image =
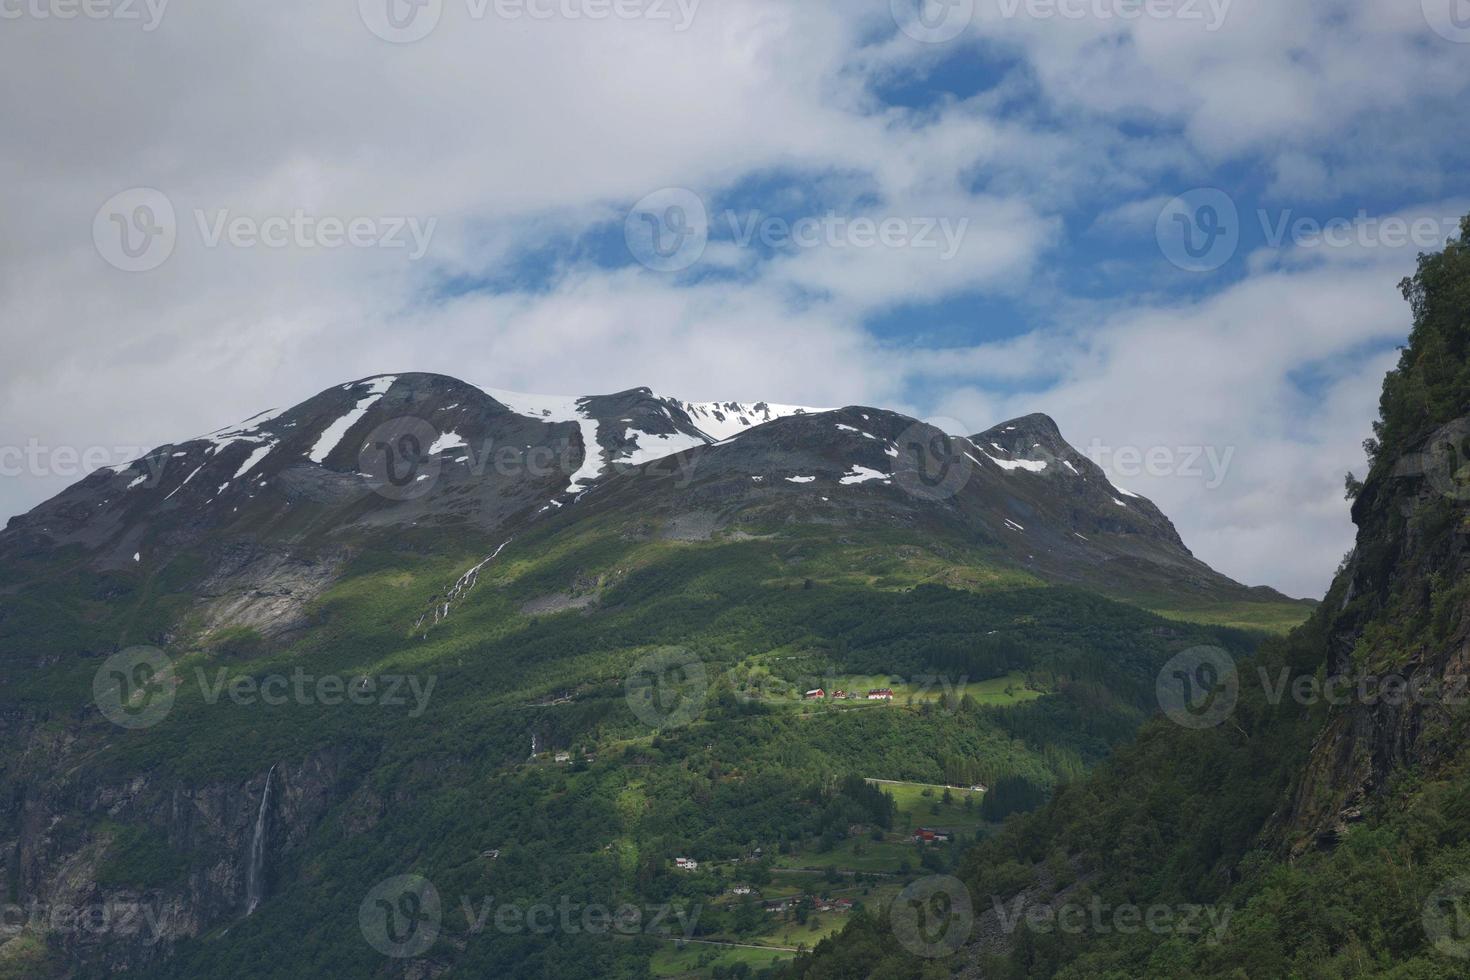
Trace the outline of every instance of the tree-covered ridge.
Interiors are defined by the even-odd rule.
[[[1463,220],[1461,239],[1449,241],[1441,252],[1420,255],[1416,275],[1405,279],[1400,287],[1413,312],[1413,328],[1398,365],[1385,379],[1380,405],[1380,420],[1374,424],[1375,437],[1368,445],[1376,466],[1390,462],[1399,454],[1417,445],[1439,426],[1464,414],[1470,406],[1470,216]]]

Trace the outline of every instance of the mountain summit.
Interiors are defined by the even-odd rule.
[[[951,436],[912,418],[876,408],[815,409],[764,403],[694,403],[638,388],[603,396],[536,396],[478,387],[439,374],[382,375],[334,386],[289,409],[269,411],[211,434],[163,446],[127,465],[98,471],[0,532],[0,557],[34,562],[59,549],[75,548],[98,571],[159,567],[182,553],[203,548],[205,568],[228,577],[243,563],[258,570],[243,580],[256,592],[276,581],[281,563],[312,563],[316,591],[362,538],[390,528],[400,534],[445,533],[484,539],[487,550],[534,527],[568,525],[593,517],[676,539],[704,540],[798,525],[827,527],[834,536],[856,533],[917,534],[1049,582],[1078,584],[1161,607],[1204,600],[1282,599],[1246,589],[1193,557],[1170,522],[1150,501],[1113,486],[1100,468],[1068,444],[1049,417],[1031,414],[970,437]]]

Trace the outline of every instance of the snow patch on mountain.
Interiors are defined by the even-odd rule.
[[[428,455],[433,456],[452,449],[461,448],[467,448],[467,444],[457,432],[451,431],[440,435],[431,446]]]
[[[1044,471],[1048,464],[1044,461],[1022,460],[1005,460],[994,457],[987,454],[987,458],[1006,471],[1024,470],[1029,472],[1038,473]]]
[[[703,447],[709,443],[696,436],[681,434],[652,434],[634,430],[629,433],[634,439],[635,446],[623,451],[618,461],[630,466],[640,466],[663,458]]]
[[[855,464],[850,472],[843,476],[839,482],[843,485],[856,485],[875,480],[887,482],[891,480],[891,476],[880,471]]]
[[[580,494],[603,473],[604,464],[599,438],[599,422],[581,407],[586,398],[577,396],[536,395],[482,387],[484,392],[517,414],[545,421],[575,423],[579,425],[585,450],[585,458],[580,468],[572,475],[567,491]]]
[[[203,464],[197,467],[172,491],[165,497],[165,501],[169,500],[194,478],[203,468]]]
[[[340,443],[350,430],[391,387],[398,376],[384,376],[371,381],[365,394],[350,411],[327,427],[322,433],[314,447],[308,454],[309,460],[321,464]],[[349,390],[354,386],[349,385],[343,387]]]
[[[826,409],[766,403],[708,402],[700,403],[676,401],[676,405],[689,415],[696,427],[716,441],[723,441],[737,436],[754,427],[777,419],[806,414],[817,414],[831,410]]]
[[[232,479],[237,479],[249,472],[273,450],[275,444],[271,442],[256,448],[237,470]]]

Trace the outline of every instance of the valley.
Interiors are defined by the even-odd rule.
[[[125,900],[169,911],[156,934],[57,947],[8,946],[34,975],[60,969],[59,948],[78,953],[95,976],[126,967],[165,979],[494,969],[496,976],[708,976],[796,956],[926,876],[957,869],[968,846],[1095,767],[1151,715],[1157,668],[1179,649],[1207,644],[1247,654],[1266,634],[1197,620],[1275,621],[1307,607],[1233,584],[1195,562],[1148,503],[1098,486],[1102,512],[1078,509],[1084,482],[1103,480],[1039,420],[1009,427],[1037,446],[1027,466],[996,466],[1023,452],[995,440],[966,481],[937,496],[902,488],[902,442],[915,423],[872,410],[784,415],[714,443],[668,402],[641,391],[605,400],[518,400],[523,416],[448,378],[397,376],[288,411],[156,457],[186,461],[148,484],[135,469],[93,477],[0,535],[11,592],[0,625],[9,693],[10,872],[15,892],[81,904]],[[565,470],[454,469],[470,443],[566,438]],[[375,429],[413,426],[373,414],[399,396],[440,435],[393,443],[401,484],[378,482]],[[688,447],[678,464],[611,465],[662,429]],[[118,657],[130,659],[111,710],[85,702]],[[1038,537],[1034,552],[1018,557],[996,512]],[[1191,618],[1164,620],[1139,606],[1162,591]],[[574,917],[542,930],[537,911],[583,909],[594,929]],[[271,952],[305,936],[313,957],[283,964]],[[439,909],[420,928],[398,910],[408,899]],[[855,457],[886,478],[848,482]],[[304,430],[323,426],[360,456]],[[1122,582],[1152,582],[1128,603]],[[603,467],[586,460],[594,428]],[[1081,481],[1054,498],[1049,480]],[[618,909],[641,913],[616,929]],[[1100,574],[1109,589],[1078,587]]]

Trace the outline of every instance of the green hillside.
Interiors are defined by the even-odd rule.
[[[1161,718],[1086,779],[1063,786],[1045,809],[1013,820],[966,855],[957,874],[979,924],[994,909],[1039,908],[1038,927],[1020,923],[999,936],[964,921],[954,944],[920,957],[895,941],[890,921],[879,915],[859,917],[837,940],[794,962],[788,975],[806,978],[984,976],[988,978],[1054,977],[1321,977],[1428,978],[1470,976],[1470,940],[1462,905],[1470,889],[1470,700],[1465,693],[1470,622],[1464,449],[1470,409],[1470,223],[1442,254],[1421,257],[1418,274],[1402,286],[1415,316],[1410,342],[1384,385],[1381,417],[1370,445],[1373,467],[1364,480],[1347,479],[1359,536],[1322,605],[1306,625],[1235,663],[1239,700],[1212,727],[1182,726]],[[1066,907],[1082,910],[1076,929],[1047,927],[1048,913]],[[1188,908],[1219,928],[1186,928],[1177,914]],[[1162,909],[1151,929],[1142,918],[1151,909]]]
[[[815,912],[821,899],[850,898],[857,909],[882,907],[903,882],[956,865],[964,846],[996,819],[977,792],[942,801],[943,787],[1004,786],[1035,803],[1092,768],[1149,716],[1158,666],[1180,650],[1205,643],[1248,654],[1256,634],[1176,622],[1078,590],[1042,586],[1018,574],[878,537],[834,543],[814,534],[698,542],[635,539],[596,524],[523,537],[507,546],[439,623],[421,623],[425,601],[491,552],[430,531],[360,550],[347,574],[310,609],[310,628],[284,641],[237,629],[206,635],[190,617],[170,632],[162,625],[189,601],[187,568],[161,568],[124,596],[103,577],[63,569],[24,590],[2,625],[18,653],[20,635],[37,638],[25,653],[158,642],[174,663],[172,709],[152,727],[124,731],[83,707],[101,658],[58,658],[47,669],[13,673],[12,697],[30,710],[78,720],[78,742],[62,753],[73,792],[136,772],[160,815],[176,786],[256,785],[276,765],[287,794],[318,793],[322,812],[308,827],[278,827],[264,901],[253,915],[178,944],[150,974],[161,978],[367,976],[395,963],[363,938],[359,908],[383,880],[422,874],[444,900],[436,941],[411,959],[483,976],[634,977],[694,964],[696,974],[771,960],[759,950],[702,956],[672,949],[664,927],[589,935],[559,927],[545,935],[466,920],[463,903],[529,908],[544,904],[666,910],[678,935],[747,946],[809,948],[861,911]],[[218,855],[180,848],[171,822],[105,818],[95,810],[75,816],[68,832],[94,849],[97,882],[158,895],[183,891]],[[404,678],[397,703],[327,704],[312,685],[322,676]],[[802,698],[808,689],[882,686],[896,691],[893,702]],[[264,703],[269,680],[306,673],[306,702]],[[947,844],[914,845],[913,828],[930,823],[957,829]],[[781,913],[745,907],[730,892],[744,883],[763,901],[790,900]],[[864,781],[871,778],[942,787],[933,801]],[[22,756],[11,756],[10,785],[44,777]],[[695,873],[674,868],[676,856],[698,860]]]

